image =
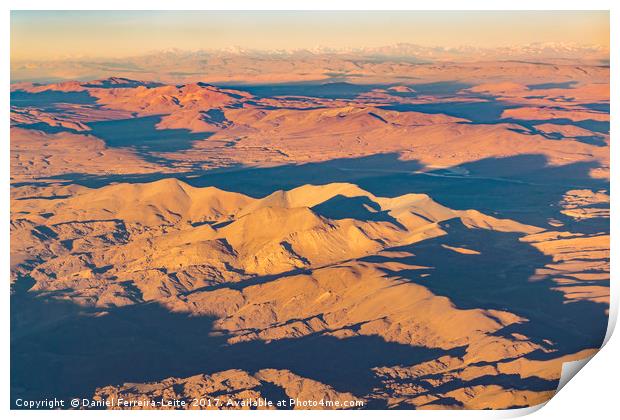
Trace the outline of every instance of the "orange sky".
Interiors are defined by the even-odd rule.
[[[258,12],[198,11],[12,11],[11,16],[11,56],[14,60],[48,59],[79,56],[98,57],[119,57],[143,54],[150,51],[172,48],[191,50],[224,48],[236,46],[254,49],[297,49],[324,46],[339,48],[377,47],[401,42],[430,46],[454,47],[464,45],[487,47],[527,44],[537,42],[571,42],[609,46],[609,14],[605,11],[506,11],[484,12],[477,11],[457,12],[446,11],[326,12],[290,12],[262,11]]]

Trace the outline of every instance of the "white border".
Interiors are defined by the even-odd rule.
[[[590,0],[586,1],[568,0],[528,0],[499,2],[492,0],[471,0],[466,3],[459,0],[436,0],[432,2],[414,2],[403,0],[383,0],[379,2],[367,0],[328,0],[298,1],[293,3],[285,0],[262,0],[258,2],[251,0],[228,0],[224,2],[206,2],[198,0],[177,0],[173,2],[158,0],[134,0],[130,2],[119,0],[96,1],[82,2],[78,0],[54,0],[53,2],[44,0],[10,0],[9,9],[20,10],[46,10],[50,9],[59,10],[454,10],[458,11],[465,10],[609,10],[614,2],[610,0]]]
[[[47,1],[43,0],[9,1],[2,15],[1,31],[4,45],[2,56],[3,69],[2,80],[5,102],[9,97],[10,73],[10,10],[44,10],[48,9],[71,10],[317,10],[611,10],[611,116],[611,131],[613,140],[618,132],[618,119],[615,118],[618,98],[618,53],[613,49],[618,47],[618,20],[620,3],[609,0],[574,1],[528,0],[499,2],[490,0],[435,0],[431,2],[416,2],[397,0],[384,0],[377,2],[367,0],[347,1],[321,0],[292,2],[281,0],[229,0],[217,3],[194,0],[159,1],[135,0],[130,3],[125,0],[88,1],[68,0]],[[618,413],[614,403],[618,397],[616,388],[619,366],[620,344],[615,336],[579,374],[578,379],[572,381],[548,403],[545,409],[536,412],[531,418],[589,418],[604,419],[616,417],[611,413]],[[5,181],[2,185],[1,208],[3,219],[1,230],[0,248],[3,274],[8,289],[9,267],[9,146],[9,120],[5,117],[2,121],[4,143],[0,150],[0,162]],[[519,416],[534,411],[540,407],[527,409],[502,411],[456,411],[444,412],[422,411],[390,411],[389,415],[398,418],[412,416],[430,418],[498,418]],[[0,390],[0,400],[5,410],[9,408],[9,294],[5,288],[2,317],[3,335],[6,341],[2,349],[3,380]],[[63,417],[83,418],[85,412],[59,411],[36,412],[30,411],[11,411],[9,415],[22,418]],[[610,313],[610,326],[605,340],[609,340],[617,319],[618,299],[615,263],[611,265],[612,298]],[[88,416],[96,418],[108,415],[168,418],[172,413],[156,411],[129,414],[125,412],[88,412]],[[287,412],[227,412],[213,415],[238,417],[289,416]],[[611,217],[612,260],[616,261],[618,223],[620,219]],[[338,416],[342,414],[328,411],[298,411],[299,416]],[[375,417],[378,412],[368,411],[346,412],[348,416]],[[612,214],[616,213],[616,183],[611,182],[612,198],[611,207]],[[616,148],[611,146],[612,162],[617,160]],[[189,416],[210,415],[206,413],[183,413]]]

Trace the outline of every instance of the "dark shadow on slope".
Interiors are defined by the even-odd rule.
[[[574,138],[576,140],[582,143],[583,143],[600,147],[604,147],[608,145],[604,138],[600,136],[578,136]]]
[[[203,173],[197,176],[184,178],[184,180],[194,186],[214,186],[226,190],[239,192],[256,197],[263,197],[281,189],[287,190],[307,184],[319,185],[334,182],[350,182],[355,183],[361,179],[376,177],[391,173],[408,173],[422,169],[422,165],[415,161],[404,161],[398,159],[398,154],[381,154],[349,159],[336,159],[324,162],[311,163],[295,165],[285,165],[267,168],[240,168],[216,170]]]
[[[469,387],[499,385],[508,392],[512,390],[521,390],[537,392],[554,391],[557,389],[558,381],[545,379],[534,376],[523,378],[516,374],[508,374],[486,375],[467,381],[454,377],[449,381],[436,385],[438,380],[442,381],[442,374],[430,374],[413,380],[405,378],[403,379],[396,378],[392,379],[395,383],[407,386],[416,385],[420,384],[431,391],[427,392],[421,392],[418,396],[431,395],[435,398],[440,394],[445,395],[453,391],[462,390]],[[425,408],[438,404],[459,407],[464,406],[461,402],[451,397],[441,397],[438,399],[432,399],[430,403]],[[398,409],[415,409],[415,406],[399,405]],[[527,403],[508,408],[515,408],[528,407],[531,405]]]
[[[79,131],[74,129],[61,126],[52,126],[47,123],[43,122],[37,122],[39,123],[25,124],[15,124],[14,126],[26,129],[32,130],[36,130],[41,131],[47,134],[56,134],[62,132],[66,132],[74,134],[88,134],[88,132]]]
[[[288,369],[299,375],[328,384],[340,391],[348,391],[360,395],[370,392],[378,383],[371,369],[377,366],[420,363],[447,354],[461,356],[464,349],[444,350],[421,348],[386,342],[378,336],[365,336],[343,339],[319,335],[273,341],[269,343],[258,341],[227,345],[224,336],[214,334],[211,318],[172,312],[156,304],[144,304],[101,311],[80,307],[67,302],[28,293],[13,295],[11,305],[11,398],[28,398],[32,399],[84,397],[92,396],[96,387],[127,382],[159,381],[168,377],[186,377],[202,373],[208,374],[229,369],[243,369],[252,373],[264,368]]]
[[[571,125],[595,132],[609,135],[610,125],[609,121],[585,120],[576,121],[566,118],[545,119],[537,120],[527,120],[511,118],[505,118],[494,122],[511,123],[517,124],[534,131],[536,125],[546,124],[567,125]]]
[[[572,140],[591,145],[599,147],[604,147],[608,145],[603,136],[598,135],[567,137],[561,133],[557,132],[547,132],[538,130],[535,126],[531,125],[529,129],[512,128],[508,130],[510,130],[521,134],[528,135],[538,135],[550,140],[557,141],[568,140]]]
[[[535,120],[528,120],[512,118],[501,118],[502,114],[505,110],[513,108],[518,108],[518,106],[508,104],[501,101],[490,100],[485,102],[450,102],[419,104],[403,104],[382,106],[380,108],[388,110],[393,110],[401,112],[413,111],[431,114],[443,114],[469,120],[475,124],[494,124],[507,123],[518,124],[531,130],[535,130],[534,126],[543,124],[572,125],[592,131],[604,134],[609,134],[610,124],[608,121],[586,120],[575,121],[567,118],[558,118]]]
[[[397,83],[363,84],[350,83],[342,80],[339,76],[353,76],[349,74],[330,74],[332,82],[327,83],[323,81],[249,85],[243,84],[218,84],[219,87],[246,91],[259,98],[273,97],[277,96],[284,97],[295,97],[302,96],[331,99],[353,99],[362,94],[367,93],[375,89],[387,89],[396,85],[402,85]],[[474,85],[455,81],[442,81],[444,82],[422,83],[414,84],[406,83],[405,85],[415,90],[415,93],[400,94],[396,92],[390,92],[396,96],[417,96],[418,94],[444,96],[452,96],[457,94],[462,90]]]
[[[551,83],[546,83],[527,85],[528,90],[535,90],[558,89],[571,89],[579,82],[575,81],[568,81],[566,82],[561,82],[557,83],[549,82]]]
[[[415,111],[430,114],[443,114],[455,117],[467,119],[475,123],[498,123],[504,110],[517,107],[500,101],[489,100],[484,102],[466,102],[462,101],[416,104],[403,104],[383,106],[379,108],[389,110],[393,110],[401,112]]]
[[[511,312],[529,320],[522,324],[515,324],[506,328],[501,334],[520,333],[541,344],[545,340],[551,340],[558,351],[553,356],[572,353],[588,348],[600,347],[606,331],[608,317],[605,313],[607,305],[584,301],[566,304],[562,292],[550,290],[557,285],[550,280],[530,280],[536,269],[552,262],[552,257],[543,254],[532,246],[517,239],[524,234],[466,228],[459,219],[453,219],[440,223],[448,235],[405,246],[391,249],[395,251],[407,251],[415,255],[398,260],[410,264],[432,267],[428,270],[413,270],[387,271],[392,275],[399,276],[427,287],[435,294],[448,297],[457,307],[465,309],[484,308]],[[443,247],[442,244],[478,251],[480,255],[463,254]],[[382,257],[368,257],[372,261],[383,261]]]
[[[71,396],[86,396],[105,383],[121,383],[133,377],[153,380],[160,376],[165,377],[182,367],[173,365],[182,363],[189,365],[187,345],[197,353],[205,349],[194,337],[208,333],[211,329],[211,320],[203,318],[191,318],[184,314],[174,314],[156,305],[145,305],[111,310],[109,314],[98,314],[94,311],[78,307],[68,302],[48,300],[31,296],[13,296],[11,304],[11,387],[13,397],[34,398],[67,398]]]
[[[47,110],[52,110],[56,108],[55,105],[63,103],[74,104],[96,104],[97,98],[93,97],[86,91],[70,92],[48,90],[36,93],[27,92],[22,90],[17,90],[10,93],[10,102],[11,106],[30,107],[35,107]]]
[[[560,166],[550,166],[543,155],[521,155],[507,158],[490,158],[464,164],[459,167],[470,172],[467,176],[452,175],[443,171],[434,171],[429,174],[416,173],[384,175],[352,181],[376,195],[393,197],[412,192],[429,194],[434,200],[450,208],[463,210],[472,208],[497,217],[510,218],[521,222],[548,228],[548,221],[552,218],[565,223],[567,229],[579,229],[582,224],[576,223],[569,217],[559,212],[563,209],[558,205],[566,191],[573,189],[591,189],[596,191],[610,188],[607,180],[590,178],[590,171],[598,167],[598,162],[581,162]],[[608,220],[602,223],[609,231]]]
[[[300,82],[298,83],[291,83],[251,85],[218,85],[221,87],[245,91],[259,98],[277,97],[287,97],[304,96],[317,98],[336,99],[353,99],[360,94],[366,93],[377,88],[384,88],[389,85],[382,84],[368,85],[359,85],[345,82],[317,83]]]
[[[443,355],[460,356],[464,355],[464,348],[459,348],[450,350],[432,349],[387,342],[378,336],[359,336],[341,339],[329,336],[312,335],[305,337],[272,341],[267,344],[257,341],[233,345],[226,352],[227,356],[232,358],[226,363],[245,370],[256,371],[264,367],[272,367],[280,369],[288,369],[301,376],[313,379],[332,386],[339,391],[346,391],[361,396],[371,392],[380,382],[372,370],[373,367],[416,364],[435,359]],[[256,357],[247,357],[248,353]]]
[[[584,107],[592,110],[610,114],[610,103],[606,102],[608,103],[600,102],[602,103],[590,103],[582,104],[580,105]]]
[[[365,196],[349,197],[338,195],[312,208],[314,212],[324,217],[331,219],[345,219],[350,218],[365,221],[382,221],[389,222],[399,227],[404,229],[404,227],[386,211],[382,211],[378,204]]]
[[[265,284],[280,279],[292,276],[300,275],[304,274],[309,275],[313,272],[309,269],[294,269],[288,271],[275,274],[261,275],[257,275],[240,281],[232,282],[226,282],[214,284],[194,289],[185,293],[187,295],[194,293],[224,289],[241,290],[247,287],[256,285]]]
[[[110,147],[133,147],[142,152],[172,152],[182,150],[190,149],[194,141],[201,140],[209,137],[212,134],[207,132],[199,133],[193,133],[189,130],[185,129],[159,129],[155,126],[161,121],[161,115],[155,116],[142,117],[119,120],[104,121],[92,122],[88,124],[91,128],[93,135],[105,141],[106,145]]]
[[[141,173],[119,174],[102,175],[85,173],[68,173],[41,178],[33,181],[16,182],[11,184],[12,187],[33,186],[41,187],[55,185],[68,185],[73,184],[85,186],[91,188],[98,188],[117,183],[147,183],[169,178],[182,178],[189,173],[161,172],[154,173]]]
[[[227,119],[224,113],[221,109],[210,109],[206,111],[202,111],[203,119],[207,122],[216,126],[221,127],[225,127],[230,125],[233,123]]]
[[[279,401],[285,400],[288,401],[290,397],[286,393],[284,388],[269,382],[262,382],[259,387],[259,391],[261,395],[265,397],[269,401],[270,401],[275,405]],[[287,404],[277,408],[280,410],[291,410],[295,408]]]
[[[433,388],[431,393],[440,393],[444,394],[459,389],[467,387],[497,385],[506,388],[504,389],[523,390],[536,392],[556,390],[558,382],[557,380],[549,380],[534,376],[523,378],[516,374],[498,374],[496,375],[486,375],[468,381],[464,381],[456,378]],[[442,375],[429,375],[424,377],[423,381],[430,379],[440,379]]]

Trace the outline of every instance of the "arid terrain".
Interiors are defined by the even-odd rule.
[[[606,331],[609,302],[609,65],[586,55],[550,61],[511,59],[413,61],[315,53],[248,58],[242,54],[210,54],[199,67],[195,58],[170,51],[158,78],[149,55],[132,61],[129,70],[48,63],[22,68],[36,78],[41,65],[64,80],[52,83],[17,82],[11,85],[11,391],[14,398],[163,399],[287,399],[340,402],[361,401],[364,408],[499,409],[531,406],[547,401],[555,393],[563,362],[582,359],[598,351]]]

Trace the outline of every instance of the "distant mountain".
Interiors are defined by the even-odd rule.
[[[210,74],[209,80],[257,82],[320,80],[327,76],[334,77],[341,74],[377,72],[380,65],[381,74],[394,73],[394,65],[407,66],[436,63],[516,60],[553,63],[586,63],[601,65],[609,65],[609,48],[597,45],[584,45],[568,43],[539,43],[491,48],[483,48],[471,46],[451,47],[430,47],[407,43],[393,45],[378,47],[339,49],[320,46],[312,49],[284,50],[256,50],[237,47],[217,50],[190,50],[171,49],[147,52],[143,55],[119,58],[78,57],[44,61],[12,61],[11,66],[11,77],[14,82],[21,81],[90,80],[96,78],[121,75],[128,78],[142,78],[146,75],[153,80],[199,80]]]

